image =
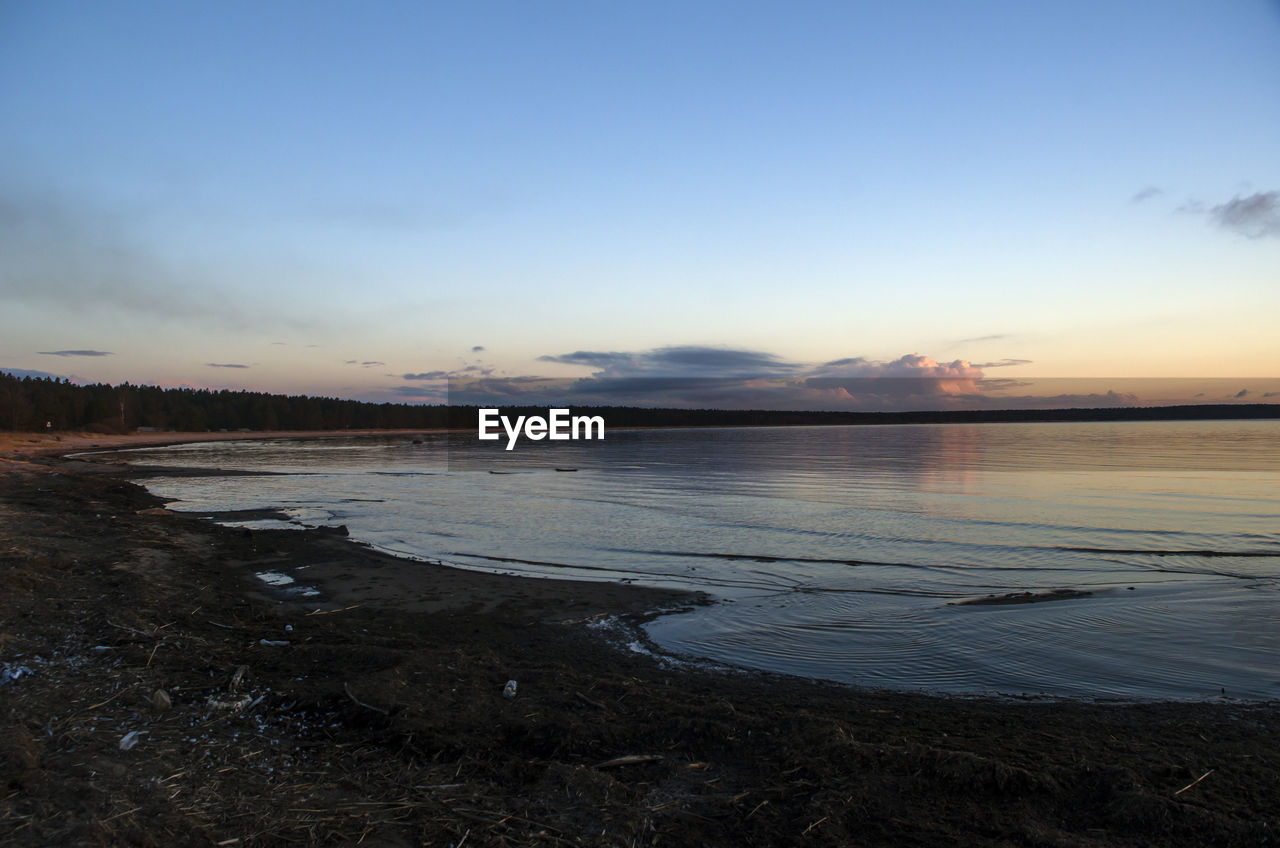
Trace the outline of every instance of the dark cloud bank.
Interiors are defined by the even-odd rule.
[[[492,406],[605,406],[879,412],[954,410],[1097,408],[1188,403],[1205,381],[1125,380],[1112,387],[1106,380],[999,378],[986,375],[992,369],[1031,364],[1029,360],[1010,358],[975,364],[962,359],[941,363],[921,354],[908,354],[890,362],[853,356],[816,364],[790,361],[763,351],[683,345],[646,351],[581,351],[541,357],[545,362],[584,366],[593,370],[588,376],[572,378],[431,372],[404,375],[406,379],[438,386],[447,378],[449,403]],[[1257,394],[1222,383],[1203,402],[1238,402]],[[403,397],[423,396],[426,386],[402,386],[392,391]]]
[[[928,409],[970,409],[1019,407],[1116,406],[1137,403],[1133,395],[1104,391],[1094,394],[1009,394],[1022,386],[1021,382],[985,378],[983,369],[1027,364],[1029,360],[1007,359],[976,365],[961,359],[943,363],[915,353],[888,362],[853,356],[816,364],[791,361],[765,351],[698,346],[674,346],[645,351],[578,351],[541,357],[542,362],[590,367],[591,375],[577,378],[469,376],[458,372],[406,374],[405,380],[439,380],[448,377],[449,402],[457,404],[546,406],[550,404],[784,410],[892,411]]]

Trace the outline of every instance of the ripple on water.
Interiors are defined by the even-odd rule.
[[[1280,426],[1275,422],[1171,422],[1159,423],[644,431],[559,450],[543,442],[487,468],[491,456],[462,457],[467,447],[444,439],[413,447],[378,439],[303,449],[304,443],[222,443],[138,454],[145,463],[284,472],[269,476],[177,477],[148,482],[157,494],[182,499],[181,510],[290,508],[299,516],[336,515],[356,539],[394,552],[494,571],[583,579],[623,580],[707,590],[724,603],[649,623],[650,633],[662,646],[733,663],[860,683],[947,691],[1174,697],[1277,697],[1280,639],[1274,612],[1280,575]],[[1046,603],[961,607],[948,602],[968,597],[1059,589],[1089,591],[1088,597]],[[580,467],[582,474],[555,474],[554,467]]]

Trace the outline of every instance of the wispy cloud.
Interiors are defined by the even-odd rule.
[[[391,387],[369,396],[368,400],[386,400],[385,395],[389,395],[399,401],[406,402],[435,403],[448,403],[448,396],[446,388],[442,385],[437,387],[429,386],[397,386]]]
[[[1267,237],[1280,237],[1280,191],[1256,192],[1246,197],[1237,196],[1225,203],[1213,207],[1208,210],[1209,217],[1221,227],[1238,233],[1250,239],[1257,239]]]
[[[996,361],[981,363],[974,363],[972,367],[987,369],[994,368],[1018,366],[1032,363],[1032,360],[1024,359],[1007,359],[1009,358]]]
[[[1138,204],[1164,194],[1163,190],[1157,187],[1152,186],[1148,186],[1135,193],[1130,199],[1131,203]]]
[[[344,364],[350,365],[354,365],[366,368],[370,367],[385,366],[387,363],[380,361],[362,361],[353,359],[351,360],[344,360]]]
[[[421,382],[442,381],[463,377],[474,379],[480,377],[491,377],[495,372],[496,368],[472,364],[456,369],[447,371],[443,370],[438,370],[416,373],[404,373],[400,378],[407,381],[417,381]]]
[[[471,348],[471,352],[482,352],[486,350],[485,346],[481,345],[476,345]]]
[[[233,369],[247,369],[251,366],[245,364],[227,363],[212,363],[206,363],[206,367]]]
[[[147,209],[101,209],[90,201],[45,188],[0,181],[0,257],[0,304],[17,304],[65,315],[90,315],[96,320],[103,312],[221,329],[271,325],[308,329],[312,323],[309,317],[258,308],[250,300],[229,295],[222,269],[205,264],[195,265],[169,254],[151,235]]]
[[[0,186],[0,253],[7,259],[0,271],[0,300],[73,311],[112,309],[168,318],[199,316],[204,319],[240,321],[242,317],[237,311],[202,294],[200,286],[174,284],[184,276],[152,255],[137,238],[127,232],[127,215],[94,211],[92,207],[51,192]]]
[[[111,351],[87,350],[69,350],[47,351],[40,351],[39,354],[66,357],[100,357],[113,355]]]

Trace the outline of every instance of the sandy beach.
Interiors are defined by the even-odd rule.
[[[164,510],[119,464],[58,459],[79,451],[263,434],[7,435],[0,436],[0,764],[0,843],[16,845],[897,845],[1272,845],[1280,814],[1275,705],[1236,703],[1099,704],[1068,701],[960,699],[867,690],[676,661],[647,651],[633,625],[656,612],[709,602],[699,595],[613,584],[561,582],[484,574],[395,559],[348,540],[339,529],[248,531]]]

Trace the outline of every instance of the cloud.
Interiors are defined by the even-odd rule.
[[[1212,207],[1208,212],[1210,218],[1222,228],[1234,231],[1252,240],[1267,237],[1280,237],[1280,191],[1256,192],[1246,197],[1236,197],[1225,203]]]
[[[1233,396],[1238,399],[1246,397],[1251,393],[1248,389],[1242,389]]]
[[[539,357],[540,361],[587,366],[599,369],[598,376],[617,377],[655,376],[676,377],[698,377],[713,374],[718,377],[749,377],[776,376],[799,372],[803,365],[787,362],[772,354],[759,351],[690,345],[665,347],[642,352],[619,352],[577,351],[572,353]]]
[[[596,370],[588,377],[551,379],[535,376],[469,379],[459,371],[450,381],[450,403],[476,403],[670,406],[690,408],[827,409],[860,409],[949,408],[967,396],[980,397],[981,369],[961,360],[941,364],[926,356],[910,354],[888,362],[846,356],[818,365],[796,362],[762,351],[690,345],[666,347],[645,351],[581,351],[540,357],[540,361],[587,366]]]
[[[656,350],[649,356],[649,360],[660,367],[671,367],[681,369],[714,370],[718,375],[775,374],[794,372],[800,368],[798,364],[785,362],[775,355],[756,351],[727,349],[693,346],[669,347]]]
[[[1141,405],[1142,399],[1135,393],[1109,390],[1105,392],[1083,393],[1065,393],[1052,395],[984,396],[975,400],[974,408],[989,409],[1058,409],[1073,408],[1078,409],[1109,408]]]
[[[244,364],[226,363],[205,363],[207,367],[237,369],[248,369],[250,366]]]
[[[1009,367],[1030,364],[1034,361],[1026,359],[1006,359],[990,362],[972,364],[976,368],[990,368]]]
[[[5,373],[20,378],[28,377],[33,378],[43,378],[59,380],[69,379],[64,375],[59,375],[36,370],[19,369],[0,367],[0,373]]]
[[[1140,190],[1131,197],[1130,202],[1136,204],[1141,203],[1163,194],[1163,190],[1157,187],[1149,186]]]
[[[77,312],[100,312],[103,308],[168,318],[208,317],[243,323],[241,312],[208,296],[203,288],[154,256],[126,227],[127,213],[99,210],[51,192],[22,190],[0,184],[0,254],[7,258],[0,272],[0,302],[15,302]]]
[[[476,345],[471,348],[471,352],[481,352],[486,350],[485,346],[480,345]]]
[[[37,353],[44,355],[48,355],[66,357],[100,357],[113,355],[111,351],[88,350],[61,350],[57,351],[42,351]]]
[[[418,386],[394,386],[387,389],[390,393],[398,396],[407,397],[414,397],[435,396],[440,395],[440,390],[434,388]]]
[[[472,379],[476,377],[491,377],[495,372],[496,368],[472,364],[452,371],[439,370],[417,373],[404,373],[401,378],[408,381],[437,381],[470,375]]]
[[[818,363],[792,361],[767,352],[698,346],[679,346],[640,351],[577,351],[540,357],[541,361],[588,366],[593,372],[582,377],[494,376],[488,371],[428,372],[432,379],[448,376],[448,403],[491,406],[612,406],[873,412],[1085,408],[1109,408],[1190,402],[1196,383],[1185,383],[1185,394],[1174,394],[1167,381],[989,377],[987,371],[1031,362],[1013,358],[976,364],[962,359],[942,361],[914,352],[888,361],[853,355]],[[421,390],[414,387],[399,387],[395,394],[417,397]],[[1217,398],[1235,392],[1238,383],[1213,393]]]
[[[877,361],[860,357],[835,360],[815,370],[814,377],[837,378],[887,378],[948,379],[976,380],[981,377],[980,369],[964,360],[957,359],[949,363],[940,363],[927,356],[916,354],[907,354],[894,361]]]
[[[925,355],[909,354],[892,361],[880,361],[857,358],[837,360],[820,367],[804,380],[804,386],[826,401],[839,404],[835,408],[875,407],[880,408],[898,408],[903,404],[915,403],[951,405],[955,399],[982,395],[978,384],[983,376],[981,368],[961,359],[942,364]]]
[[[985,391],[1009,391],[1014,389],[1029,388],[1035,385],[1034,381],[1009,378],[985,378],[978,381],[978,385]]]
[[[569,354],[539,356],[539,361],[551,362],[575,365],[585,365],[600,368],[606,368],[615,365],[624,365],[631,360],[632,355],[623,353],[611,353],[587,351],[577,351]]]
[[[962,339],[954,344],[967,344],[1008,339],[1012,337],[1010,334],[990,334],[984,336]]]
[[[315,322],[277,309],[264,309],[260,298],[242,297],[230,290],[229,280],[242,276],[242,269],[192,262],[179,255],[170,255],[153,234],[152,218],[159,213],[145,208],[101,208],[85,198],[71,196],[43,187],[22,186],[0,179],[0,257],[0,306],[18,304],[64,317],[74,316],[99,320],[105,313],[144,320],[158,319],[220,329],[273,326],[307,329]]]

